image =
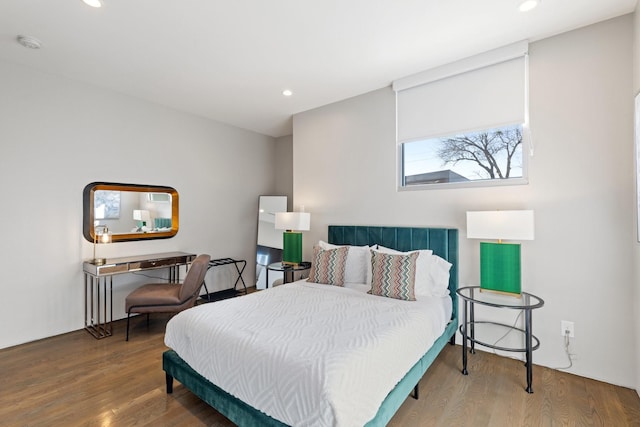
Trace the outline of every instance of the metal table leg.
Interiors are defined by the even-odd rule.
[[[532,314],[531,309],[525,309],[525,322],[526,358],[527,380],[527,384],[526,391],[529,393],[533,393],[532,384],[532,319]]]
[[[470,351],[471,354],[475,354],[475,322],[474,303],[470,301],[469,300],[470,312],[470,317],[469,324],[471,335],[470,333],[471,338]]]
[[[467,311],[468,307],[467,305],[468,303],[465,299],[463,302],[464,306],[463,308],[462,329],[463,346],[462,353],[463,364],[462,375],[468,375],[467,364],[467,348],[468,344],[467,342],[468,338],[467,331]]]

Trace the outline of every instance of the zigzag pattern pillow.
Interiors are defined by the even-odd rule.
[[[395,255],[372,251],[372,282],[369,294],[410,301],[415,301],[415,282],[416,262],[420,253],[415,252],[405,255]]]
[[[340,286],[344,286],[344,281],[346,262],[349,248],[346,246],[333,249],[324,250],[317,246],[313,246],[314,254],[308,280],[310,282]]]

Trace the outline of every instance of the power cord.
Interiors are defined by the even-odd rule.
[[[560,367],[554,367],[551,369],[560,370],[566,370],[571,368],[573,364],[573,358],[575,354],[570,352],[569,345],[570,347],[570,332],[567,330],[564,335],[564,345],[565,353],[569,362],[568,366]],[[518,315],[513,323],[512,327],[492,344],[495,346],[512,332],[516,326],[524,310],[523,309]],[[493,349],[494,354],[498,355],[497,350]],[[522,360],[522,357],[517,359]]]
[[[516,326],[524,310],[521,310],[520,312],[513,323],[512,327],[508,329],[509,330],[505,333],[493,343],[494,347],[512,332]],[[497,355],[498,355],[497,350],[493,348],[493,353]],[[519,356],[517,359],[522,360]]]
[[[572,357],[576,355],[572,353],[571,354],[569,349],[570,341],[570,332],[567,330],[564,335],[564,344],[565,352],[569,362],[569,365],[564,367],[555,367],[552,369],[560,370],[564,370],[569,369],[572,367],[573,361]]]

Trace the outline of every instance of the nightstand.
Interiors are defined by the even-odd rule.
[[[266,272],[266,288],[270,287],[269,286],[269,271],[278,271],[283,273],[283,283],[294,281],[294,276],[295,272],[300,272],[309,270],[311,266],[311,262],[303,262],[296,265],[284,264],[281,262],[277,262],[268,265]]]
[[[462,320],[460,329],[463,339],[463,364],[462,375],[468,375],[467,366],[467,354],[468,342],[471,346],[470,353],[475,353],[475,344],[477,343],[486,347],[504,351],[525,353],[525,364],[527,371],[527,384],[526,391],[532,394],[532,352],[539,348],[540,342],[532,333],[532,311],[543,306],[545,302],[540,298],[524,291],[519,295],[507,296],[488,291],[481,291],[479,286],[462,287],[456,291],[463,303]],[[525,330],[510,325],[486,321],[475,321],[474,308],[475,304],[502,309],[508,309],[523,310],[525,318]],[[501,347],[490,343],[481,341],[482,327],[487,325],[492,325],[502,328],[508,333],[510,329],[525,336],[525,348]]]

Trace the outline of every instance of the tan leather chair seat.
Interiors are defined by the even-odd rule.
[[[146,284],[133,291],[126,297],[125,304],[125,309],[127,313],[127,326],[126,339],[128,342],[130,318],[131,313],[176,313],[191,307],[194,305],[204,281],[204,278],[209,267],[210,256],[202,254],[198,256],[192,263],[182,284],[174,283],[154,283]]]

